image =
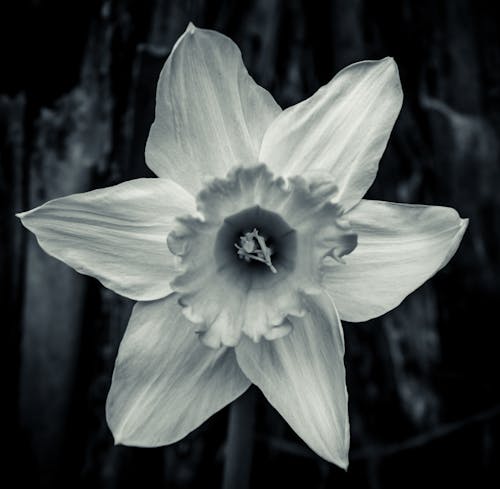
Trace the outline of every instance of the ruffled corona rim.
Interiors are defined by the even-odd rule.
[[[326,258],[338,260],[355,248],[358,239],[342,216],[340,207],[331,202],[337,191],[332,182],[309,182],[299,177],[287,179],[275,178],[264,163],[253,167],[240,167],[229,172],[226,178],[212,180],[197,196],[197,206],[200,216],[189,216],[178,218],[176,227],[169,235],[167,241],[170,251],[180,259],[180,273],[171,283],[172,289],[179,294],[179,302],[186,317],[197,325],[200,338],[206,345],[215,348],[222,346],[236,346],[244,333],[257,343],[262,339],[273,340],[287,335],[292,327],[289,317],[302,317],[306,312],[303,295],[320,292],[321,269]],[[267,264],[256,260],[242,260],[238,253],[237,245],[242,236],[257,230],[271,251],[273,274]]]

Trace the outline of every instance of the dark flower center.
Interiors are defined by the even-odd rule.
[[[279,275],[287,275],[294,270],[297,248],[297,240],[296,231],[289,226],[277,213],[255,206],[232,215],[226,218],[217,235],[214,252],[217,265],[219,269],[228,268],[239,272],[243,271],[258,280],[268,280],[270,272]]]

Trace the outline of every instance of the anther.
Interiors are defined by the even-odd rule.
[[[271,259],[272,249],[267,246],[264,238],[260,235],[255,227],[252,232],[247,232],[242,236],[240,236],[240,244],[235,243],[234,246],[238,249],[237,253],[239,258],[249,262],[253,260],[259,261],[265,263],[273,273],[277,273],[276,269],[273,265]]]

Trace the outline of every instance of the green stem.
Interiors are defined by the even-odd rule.
[[[222,489],[248,489],[250,486],[250,478],[252,461],[254,438],[255,410],[256,398],[254,388],[250,387],[242,396],[232,403],[230,409],[225,454],[225,462]]]

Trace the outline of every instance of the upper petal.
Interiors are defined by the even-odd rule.
[[[392,58],[385,58],[379,61],[365,61],[352,64],[341,71],[329,82],[308,99],[287,109],[278,116],[266,132],[261,147],[260,160],[268,164],[276,173],[284,175],[301,174],[307,171],[326,171],[339,187],[339,201],[345,209],[349,209],[359,201],[371,185],[377,173],[379,161],[386,146],[389,136],[402,104],[402,93],[397,66]]]
[[[268,400],[280,413],[295,431],[318,455],[344,468],[348,466],[349,426],[344,362],[344,342],[342,328],[333,303],[327,295],[323,294],[313,297],[304,297],[304,305],[308,310],[308,314],[303,318],[296,318],[292,320],[294,327],[289,335],[273,341],[262,341],[256,344],[245,338],[236,348],[237,360],[245,375],[260,388]]]
[[[400,304],[404,298],[427,280],[448,262],[455,252],[467,227],[468,219],[462,219],[453,208],[433,206],[397,204],[387,202],[363,200],[345,216],[350,219],[353,229],[358,235],[358,246],[352,253],[344,258],[345,264],[333,263],[324,269],[323,284],[334,299],[341,319],[351,321],[365,321],[383,314]]]
[[[209,417],[243,393],[250,384],[238,367],[233,350],[224,348],[216,350],[205,347],[199,340],[193,324],[185,319],[178,304],[176,295],[172,294],[166,298],[152,302],[139,302],[135,306],[119,350],[106,407],[107,421],[117,443],[135,446],[159,446],[176,442],[203,423]]]
[[[177,184],[166,179],[145,178],[130,181],[114,186],[52,200],[32,210],[18,215],[26,227],[35,234],[40,245],[46,252],[82,273],[95,277],[105,286],[122,295],[137,300],[154,300],[165,296],[171,291],[169,283],[173,276],[175,265],[175,258],[166,247],[166,237],[173,227],[175,216],[196,210],[193,197]]]
[[[150,132],[146,147],[146,163],[157,175],[169,177],[193,193],[200,189],[204,176],[224,176],[232,166],[256,164],[263,134],[273,119],[282,111],[269,93],[254,82],[244,66],[239,49],[228,37],[214,31],[195,28],[191,23],[183,35],[179,38],[160,75],[157,91],[156,116]]]

